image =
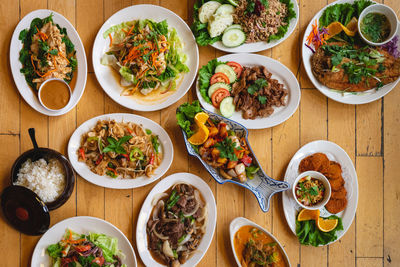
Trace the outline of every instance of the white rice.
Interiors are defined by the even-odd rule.
[[[17,180],[15,183],[15,185],[23,186],[35,192],[44,202],[48,203],[53,201],[57,199],[63,191],[65,186],[65,176],[63,168],[60,162],[56,159],[50,159],[48,164],[44,159],[40,159],[34,162],[29,159],[23,163],[17,175]]]

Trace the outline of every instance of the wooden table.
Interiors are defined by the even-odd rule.
[[[216,232],[211,246],[198,266],[235,266],[228,235],[228,226],[231,220],[238,216],[245,216],[270,230],[284,245],[293,266],[356,266],[360,267],[391,266],[400,266],[400,183],[398,177],[400,170],[400,85],[384,98],[369,104],[356,106],[337,103],[328,99],[315,89],[307,77],[301,62],[300,51],[304,29],[316,12],[332,1],[322,0],[299,0],[300,18],[296,30],[287,40],[273,49],[260,53],[278,60],[290,68],[300,81],[302,92],[301,102],[298,111],[288,120],[275,128],[250,131],[250,142],[265,171],[276,179],[282,179],[287,165],[294,153],[303,145],[311,141],[321,139],[333,141],[346,150],[356,166],[359,186],[359,198],[356,218],[345,236],[333,245],[318,248],[301,246],[288,227],[283,214],[281,196],[274,196],[268,213],[262,213],[255,198],[250,192],[232,184],[218,185],[195,158],[188,158],[181,134],[175,122],[175,110],[178,105],[194,98],[193,89],[176,104],[157,112],[133,112],[147,117],[162,125],[168,132],[174,144],[175,151],[174,160],[167,175],[177,172],[190,172],[200,176],[209,184],[216,198],[218,215]],[[27,128],[36,127],[38,144],[58,150],[65,154],[68,140],[75,129],[83,122],[97,115],[116,112],[132,112],[118,105],[105,94],[95,78],[91,61],[91,50],[95,35],[105,20],[117,11],[127,6],[142,3],[149,3],[163,6],[175,12],[187,22],[191,21],[194,0],[154,0],[142,1],[120,0],[14,0],[1,2],[0,9],[0,75],[0,158],[1,188],[8,186],[11,165],[18,155],[31,148]],[[87,84],[84,94],[77,107],[65,115],[58,117],[47,117],[35,111],[21,98],[13,81],[9,65],[9,48],[11,35],[20,19],[33,10],[47,8],[61,13],[75,26],[85,46],[89,68]],[[51,224],[72,216],[94,216],[107,220],[122,230],[135,247],[136,220],[143,201],[155,183],[134,190],[115,190],[98,187],[79,177],[73,194],[65,205],[51,213]],[[33,250],[39,238],[21,234],[9,226],[1,214],[0,227],[0,251],[1,267],[29,266]],[[200,47],[200,65],[206,64],[209,60],[224,54],[210,47]],[[384,0],[390,6],[400,15],[400,2],[396,0]],[[142,267],[140,258],[136,251],[137,259]]]

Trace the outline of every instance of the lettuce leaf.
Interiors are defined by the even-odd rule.
[[[190,128],[190,127],[194,121],[194,118],[197,113],[202,111],[198,100],[196,100],[191,103],[185,103],[180,106],[179,105],[178,111],[176,115],[177,120],[177,124],[185,131],[188,136],[189,137],[193,135],[194,133]]]
[[[343,226],[341,218],[335,215],[332,215],[324,219],[338,219],[338,224],[335,229],[329,232],[323,232],[319,230],[314,220],[302,221],[298,221],[296,218],[296,234],[298,238],[300,243],[304,245],[311,245],[316,247],[320,245],[325,245],[337,239],[337,231],[343,230]]]
[[[124,66],[119,69],[119,72],[123,78],[127,81],[132,83],[135,84],[137,83],[137,80],[130,69],[127,67]]]
[[[114,262],[115,260],[113,256],[121,253],[118,249],[118,239],[114,237],[110,237],[103,234],[93,233],[89,233],[89,235],[88,239],[96,245],[102,249],[104,258],[108,262]]]
[[[119,24],[115,25],[112,26],[103,33],[103,38],[106,39],[110,33],[113,33],[121,30],[122,29],[129,29],[134,25],[135,21],[126,21],[128,22],[123,22]]]
[[[357,0],[352,4],[348,3],[336,4],[328,7],[324,11],[322,15],[319,20],[320,26],[325,27],[329,25],[330,23],[338,21],[344,25],[347,25],[353,17],[358,18],[360,14],[364,9],[370,5],[375,4],[368,0]]]
[[[227,62],[220,62],[216,59],[214,59],[210,61],[200,69],[198,74],[199,86],[200,93],[204,100],[209,103],[211,104],[212,103],[210,98],[208,95],[208,89],[210,85],[210,79],[213,74],[216,67],[221,64],[225,64]]]

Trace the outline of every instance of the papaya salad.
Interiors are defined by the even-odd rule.
[[[156,22],[152,20],[147,19],[143,20],[135,20],[122,23],[118,25],[115,25],[103,33],[103,38],[109,38],[110,42],[109,49],[101,59],[101,64],[110,66],[121,75],[120,84],[124,88],[120,95],[132,95],[137,92],[143,95],[147,95],[153,91],[156,91],[162,94],[176,89],[180,81],[189,70],[185,63],[187,59],[183,51],[183,44],[174,28],[169,27],[167,21]]]
[[[71,229],[67,229],[61,240],[57,243],[49,245],[46,250],[47,254],[52,258],[52,267],[68,266],[95,267],[93,266],[123,267],[127,267],[127,265],[122,263],[123,259],[125,256],[118,248],[118,238],[112,237],[99,233],[90,233],[87,235],[75,233]]]
[[[211,119],[207,113],[203,112],[197,100],[191,104],[185,103],[179,107],[176,115],[178,124],[187,135],[188,141],[195,149],[201,157],[203,161],[219,171],[220,176],[226,179],[236,179],[244,183],[248,179],[252,179],[259,168],[252,155],[245,138],[239,136],[224,122]]]

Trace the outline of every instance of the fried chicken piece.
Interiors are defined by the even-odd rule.
[[[347,204],[347,199],[345,198],[337,199],[333,199],[331,198],[325,206],[325,207],[330,213],[335,214],[336,214],[342,211],[346,208]]]
[[[322,173],[326,172],[329,168],[330,162],[328,158],[325,154],[321,153],[316,153],[314,154],[309,156],[301,160],[300,164],[299,165],[299,172],[303,172],[312,170],[314,171],[318,171]]]
[[[339,163],[332,161],[330,161],[330,164],[326,172],[323,172],[324,175],[329,179],[338,179],[341,177],[342,171],[341,166]]]

